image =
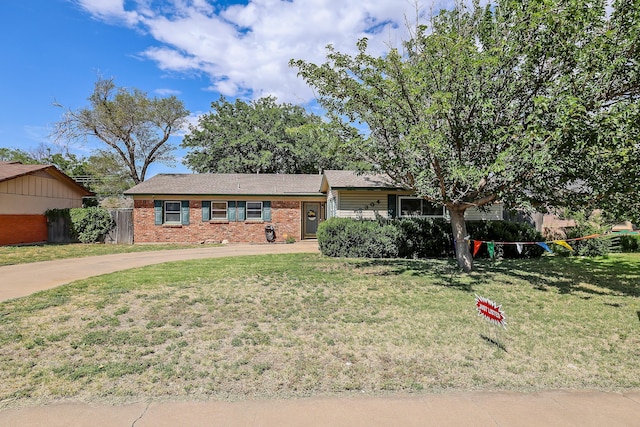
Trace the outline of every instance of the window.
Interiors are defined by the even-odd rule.
[[[164,223],[181,223],[181,202],[177,201],[166,201],[164,205]]]
[[[247,220],[261,220],[262,218],[262,202],[254,202],[248,201],[246,204],[246,216]]]
[[[228,206],[226,201],[211,201],[211,220],[225,220],[228,218],[227,215]]]
[[[423,199],[411,197],[402,197],[400,200],[400,216],[439,217],[444,217],[444,208],[436,206],[429,202]]]

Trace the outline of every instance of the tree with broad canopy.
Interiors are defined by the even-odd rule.
[[[147,94],[137,89],[129,90],[115,85],[113,79],[100,78],[95,83],[94,90],[89,99],[91,106],[74,110],[67,110],[62,120],[56,123],[53,135],[56,141],[86,140],[88,138],[95,138],[108,146],[108,151],[113,152],[127,169],[130,177],[136,185],[144,180],[149,166],[155,162],[172,163],[175,159],[172,153],[175,147],[167,141],[185,124],[189,112],[184,108],[184,104],[174,96],[163,98],[149,98]]]
[[[639,87],[640,10],[635,0],[615,0],[609,10],[605,0],[501,0],[483,7],[476,1],[434,14],[426,25],[418,25],[401,50],[393,48],[383,57],[367,55],[367,39],[357,42],[358,54],[351,56],[336,51],[329,45],[326,63],[319,65],[295,59],[289,63],[319,95],[319,101],[340,133],[342,148],[435,205],[445,206],[450,214],[458,264],[464,271],[471,271],[474,262],[470,252],[464,214],[467,209],[502,202],[512,208],[542,210],[546,207],[597,204],[627,210],[639,207],[623,195],[637,192],[640,176],[638,167]],[[607,177],[615,177],[620,181],[612,183]]]
[[[340,169],[348,163],[342,160],[331,150],[326,138],[333,135],[324,129],[324,125],[320,117],[309,113],[302,107],[286,103],[278,103],[275,97],[263,97],[249,103],[238,99],[231,103],[223,96],[218,101],[211,103],[212,112],[200,117],[198,126],[192,126],[189,133],[183,140],[182,146],[191,150],[186,156],[185,164],[192,170],[202,173],[318,173],[325,169]]]

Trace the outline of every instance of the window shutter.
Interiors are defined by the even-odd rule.
[[[244,201],[238,201],[237,204],[237,220],[240,221],[244,221],[245,219],[246,202]]]
[[[228,204],[228,220],[231,221],[236,221],[236,202],[234,201],[229,201]]]
[[[162,225],[163,221],[163,201],[161,200],[154,200],[154,224],[157,225]]]
[[[189,225],[189,201],[181,201],[181,224],[184,225]]]
[[[394,194],[389,194],[388,197],[388,218],[393,219],[397,217],[397,196]]]
[[[269,201],[263,201],[263,210],[262,214],[264,222],[265,221],[271,221],[271,202]]]
[[[209,221],[211,217],[211,202],[209,201],[203,201],[202,204],[202,222]]]

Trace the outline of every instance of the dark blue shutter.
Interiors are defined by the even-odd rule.
[[[154,200],[154,224],[157,225],[162,225],[163,221],[163,201],[161,200]]]
[[[263,214],[262,212],[263,220],[266,221],[271,221],[271,202],[269,201],[263,201]]]
[[[238,201],[237,204],[237,220],[240,221],[244,221],[245,219],[246,202],[244,201]]]
[[[189,201],[181,201],[181,224],[184,225],[189,225]]]
[[[202,204],[202,222],[209,221],[211,217],[211,202],[209,201],[203,201]]]
[[[392,219],[397,217],[397,196],[394,194],[388,194],[388,217]]]
[[[236,202],[234,201],[229,201],[228,204],[228,220],[231,221],[236,221]]]

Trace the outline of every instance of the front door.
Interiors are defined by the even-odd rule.
[[[319,221],[321,217],[320,212],[320,203],[304,203],[303,206],[303,234],[304,238],[315,238],[316,236]]]

